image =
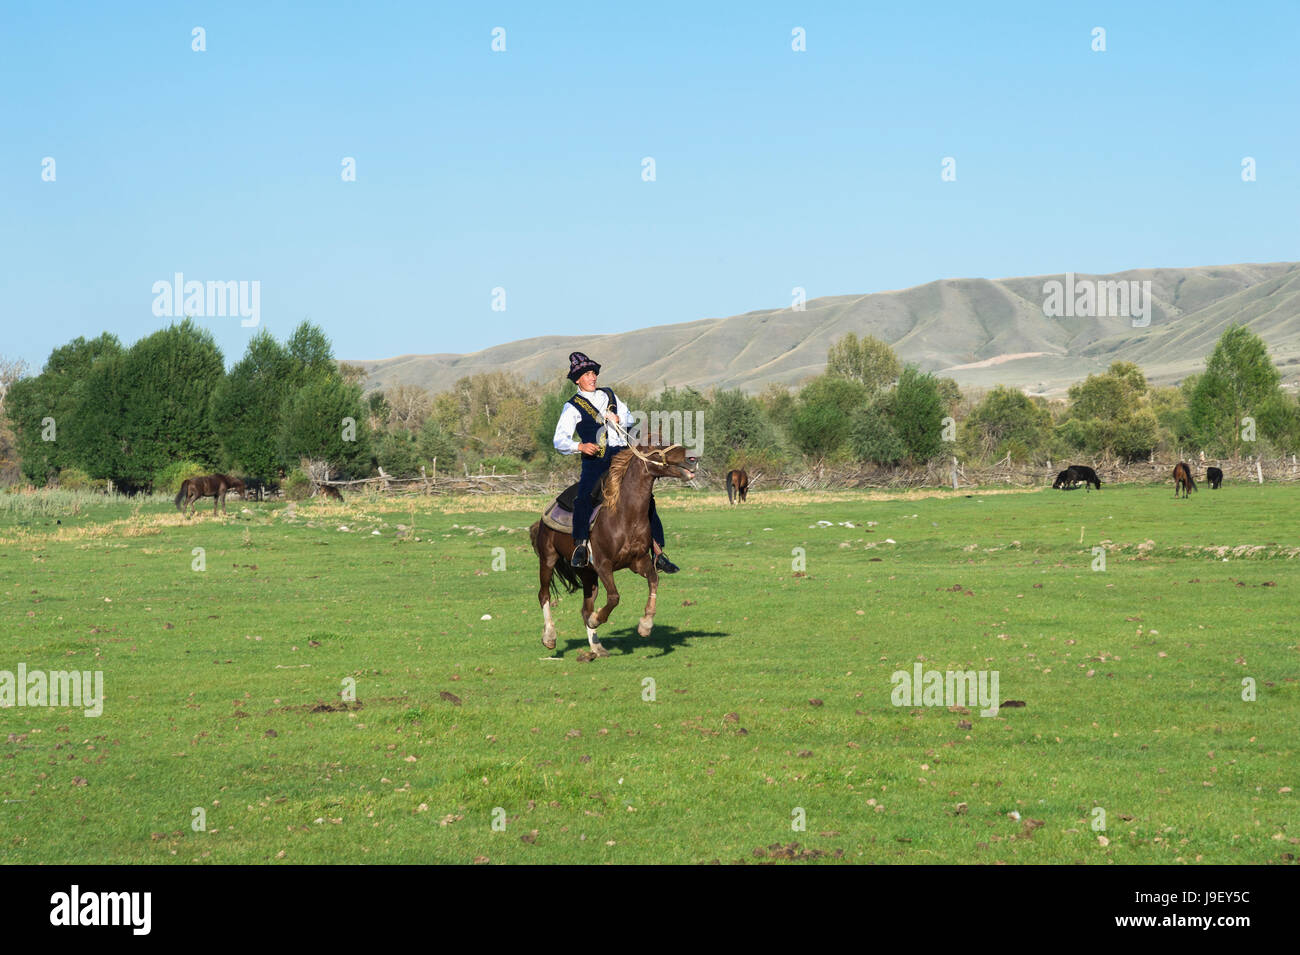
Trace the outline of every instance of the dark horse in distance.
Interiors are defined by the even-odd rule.
[[[1180,489],[1184,497],[1190,497],[1190,491],[1196,491],[1196,486],[1191,469],[1186,462],[1180,462],[1174,467],[1173,476],[1175,487],[1175,498],[1179,495]]]
[[[1206,467],[1206,478],[1213,490],[1220,489],[1223,478],[1223,473],[1221,469],[1213,466]]]
[[[1098,491],[1101,487],[1101,483],[1094,469],[1087,466],[1072,465],[1059,473],[1055,482],[1053,488],[1072,490],[1080,483],[1089,488],[1095,486]]]
[[[531,544],[539,558],[540,586],[538,597],[544,620],[543,644],[549,651],[556,648],[556,632],[551,612],[552,602],[559,596],[557,576],[571,594],[581,585],[584,595],[581,613],[593,658],[610,655],[597,639],[597,628],[604,623],[621,600],[612,575],[617,570],[629,568],[647,579],[650,597],[636,630],[643,638],[650,635],[656,608],[658,577],[651,549],[649,505],[655,479],[662,477],[692,480],[696,458],[688,457],[680,444],[666,447],[629,448],[614,460],[604,478],[601,507],[593,516],[590,530],[591,564],[579,569],[568,563],[574,548],[573,536],[551,525],[557,522],[553,506],[530,529]],[[607,602],[599,611],[594,611],[598,583],[605,587]]]
[[[746,500],[749,479],[746,471],[742,469],[727,472],[726,481],[729,503],[736,504],[736,497],[742,502]]]
[[[238,492],[242,499],[245,493],[245,484],[241,479],[223,474],[216,474],[187,479],[183,482],[175,500],[176,507],[188,516],[189,506],[201,498],[210,496],[214,497],[214,516],[219,505],[222,513],[226,513],[225,502],[226,494],[231,491]]]

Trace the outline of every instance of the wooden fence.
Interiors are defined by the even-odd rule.
[[[972,488],[990,485],[1029,487],[1050,486],[1058,472],[1071,464],[1086,464],[1095,469],[1104,485],[1119,483],[1172,483],[1173,459],[1132,462],[1084,460],[1078,458],[1034,464],[1012,461],[1009,457],[990,465],[963,464],[956,459],[936,460],[922,467],[903,468],[866,465],[825,467],[751,476],[750,489],[781,488],[795,490],[872,488],[899,489],[934,487]],[[381,471],[378,476],[359,480],[319,482],[332,487],[390,495],[502,494],[534,494],[559,493],[577,478],[577,471],[509,474],[484,473],[474,474],[424,473],[418,477],[398,478]],[[1300,462],[1294,457],[1240,460],[1195,458],[1189,461],[1198,482],[1203,481],[1206,466],[1218,466],[1224,473],[1225,482],[1300,482]],[[725,491],[725,472],[714,472],[701,468],[689,487]]]

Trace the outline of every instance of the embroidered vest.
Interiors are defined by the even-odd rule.
[[[597,408],[580,393],[576,393],[569,401],[582,414],[575,430],[580,442],[598,444],[597,458],[603,458],[606,451],[606,433],[603,429],[606,423]],[[611,388],[602,387],[597,390],[605,393],[609,402],[607,409],[613,409],[617,414],[617,400]]]

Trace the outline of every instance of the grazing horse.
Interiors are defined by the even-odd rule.
[[[1055,489],[1063,489],[1068,491],[1078,489],[1079,484],[1069,469],[1059,472],[1052,486]]]
[[[618,455],[610,466],[604,483],[602,507],[593,518],[590,530],[591,557],[589,565],[576,569],[568,562],[575,546],[572,534],[557,530],[544,519],[530,526],[530,540],[539,559],[540,587],[538,594],[544,621],[543,645],[550,651],[556,648],[556,633],[550,607],[559,594],[556,576],[571,594],[581,584],[584,595],[581,613],[593,658],[610,655],[597,639],[597,628],[605,622],[621,600],[613,578],[614,571],[629,568],[647,579],[650,597],[636,629],[642,637],[650,636],[656,607],[658,577],[651,548],[649,505],[655,479],[662,477],[692,480],[696,458],[688,457],[680,444],[663,447],[632,448]],[[607,602],[599,611],[593,613],[598,583],[605,587]]]
[[[749,479],[746,470],[740,469],[727,472],[726,481],[729,503],[736,504],[736,497],[742,502],[746,500]]]
[[[214,516],[219,504],[222,513],[226,513],[225,498],[228,491],[236,491],[243,497],[245,493],[245,484],[241,479],[223,474],[215,474],[187,479],[183,482],[175,500],[176,507],[188,516],[188,507],[202,497],[214,496]]]
[[[1173,476],[1175,487],[1175,497],[1182,491],[1184,497],[1189,497],[1191,491],[1197,490],[1189,465],[1185,462],[1180,462],[1174,467]]]
[[[1223,473],[1221,468],[1211,466],[1206,468],[1206,477],[1212,489],[1216,490],[1220,488],[1223,480]]]
[[[1065,473],[1069,475],[1072,482],[1077,483],[1082,483],[1089,489],[1094,486],[1099,491],[1101,487],[1101,483],[1094,469],[1088,466],[1076,465],[1072,465],[1067,468]]]

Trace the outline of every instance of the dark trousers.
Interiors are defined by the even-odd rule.
[[[607,449],[605,456],[599,458],[582,456],[582,467],[579,486],[574,506],[573,535],[575,540],[587,539],[592,508],[590,498],[598,480],[608,469],[616,455],[626,451],[625,447],[620,446]],[[652,538],[662,549],[665,547],[663,526],[658,516],[653,495],[651,495],[649,514]]]

